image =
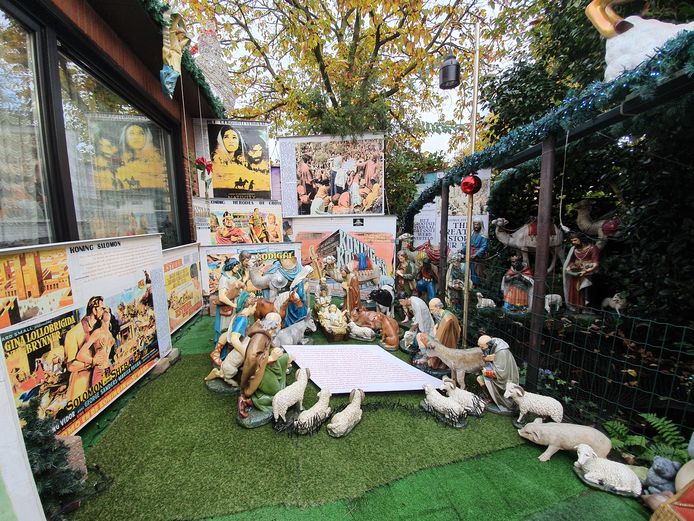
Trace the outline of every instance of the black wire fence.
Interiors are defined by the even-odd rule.
[[[489,264],[479,287],[473,289],[470,312],[470,344],[475,345],[478,335],[485,334],[507,340],[519,364],[523,363],[528,371],[538,371],[538,392],[558,398],[564,405],[566,421],[588,424],[601,424],[607,420],[619,420],[636,432],[643,432],[647,425],[640,413],[650,413],[669,419],[689,434],[694,426],[693,388],[694,384],[694,329],[631,316],[624,312],[587,308],[572,313],[563,307],[558,311],[543,311],[543,324],[540,345],[531,345],[531,314],[506,312],[501,308],[503,297],[499,286],[505,269]],[[477,309],[474,305],[477,290],[497,302],[497,307]],[[561,274],[548,276],[547,293],[561,293]],[[528,367],[531,350],[537,351],[538,367]]]

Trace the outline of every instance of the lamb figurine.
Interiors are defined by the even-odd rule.
[[[331,409],[329,405],[331,394],[329,389],[325,388],[318,392],[318,401],[310,408],[300,413],[293,426],[293,431],[299,434],[311,434],[315,433],[331,414]]]
[[[549,417],[557,423],[561,423],[563,416],[563,406],[559,401],[553,398],[533,393],[527,392],[519,385],[509,381],[506,386],[506,390],[504,394],[504,398],[510,398],[518,405],[520,412],[517,422],[520,424],[525,415],[529,412],[542,417]]]
[[[495,308],[496,304],[493,300],[488,298],[484,298],[483,294],[481,292],[477,292],[476,294],[478,301],[476,307],[477,309],[486,308]]]
[[[621,311],[627,308],[627,301],[625,295],[621,293],[616,293],[614,296],[605,298],[601,304],[601,309],[606,309],[610,308],[615,310],[618,316],[621,316]]]
[[[445,422],[450,424],[455,427],[465,427],[466,412],[462,405],[453,399],[442,395],[438,391],[432,384],[426,384],[423,386],[425,394],[425,399],[422,403],[422,407],[428,412],[432,412]]]
[[[341,437],[347,435],[360,421],[362,417],[362,412],[361,405],[364,399],[365,395],[364,391],[360,389],[352,389],[350,396],[350,403],[340,412],[333,416],[327,426],[327,431],[330,436],[335,437]]]
[[[372,329],[364,326],[358,326],[355,322],[351,321],[346,325],[349,332],[349,337],[353,339],[360,340],[369,341],[373,340],[376,336],[376,332]]]
[[[303,399],[305,391],[310,375],[310,370],[307,368],[299,368],[296,373],[296,381],[278,392],[273,398],[272,403],[272,409],[274,421],[277,422],[279,418],[283,423],[286,422],[286,414],[289,408],[295,404],[299,403],[299,409],[303,411]]]
[[[471,414],[479,418],[481,418],[485,408],[485,403],[480,397],[464,389],[458,388],[455,381],[449,377],[443,377],[443,384],[444,390],[449,397],[459,403],[463,407],[467,414]]]
[[[562,295],[558,294],[546,294],[545,297],[545,309],[548,314],[551,314],[553,308],[555,313],[559,311],[563,303]]]
[[[580,444],[576,447],[578,458],[574,465],[575,469],[586,483],[596,485],[600,488],[622,495],[628,495],[636,497],[641,495],[642,487],[641,482],[636,474],[626,465],[621,463],[598,457],[595,452],[589,445],[584,444]]]

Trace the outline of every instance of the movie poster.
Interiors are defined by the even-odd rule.
[[[281,168],[283,214],[288,217],[307,215],[316,216],[377,215],[384,213],[384,135],[365,135],[355,139],[348,139],[332,136],[302,137],[283,138],[279,139]]]
[[[59,300],[47,297],[45,293],[37,297],[44,301],[32,306],[33,316],[10,326],[0,328],[0,339],[16,405],[21,406],[36,398],[41,416],[53,416],[57,419],[56,432],[63,434],[74,433],[149,370],[161,354],[165,355],[171,348],[169,326],[166,320],[166,301],[160,237],[155,235],[72,243],[62,248],[64,255],[58,255],[56,246],[38,249],[25,248],[2,256],[0,260],[6,267],[8,260],[24,257],[23,271],[24,281],[31,279],[31,288],[42,287],[36,276],[40,270],[43,274],[43,286],[50,284],[52,272],[68,273],[72,298]],[[54,263],[64,263],[54,269],[37,265],[37,261],[45,261],[48,251]]]
[[[43,250],[25,251],[0,257],[0,330],[41,315],[45,315],[74,304],[65,248],[53,248]]]
[[[269,158],[267,124],[260,122],[254,122],[223,120],[198,120],[194,126],[197,155],[211,161],[212,167],[210,187],[214,198],[255,199],[270,199],[271,193],[270,162]]]
[[[293,219],[293,231],[295,240],[301,245],[301,254],[304,264],[311,263],[315,259],[323,259],[328,256],[335,257],[337,270],[346,265],[356,274],[362,286],[362,294],[365,296],[379,285],[383,277],[388,278],[392,277],[394,270],[396,217],[392,216],[376,217],[317,219]],[[327,279],[332,294],[341,294],[341,288],[331,275],[326,273],[322,275]],[[315,284],[316,280],[309,284],[313,292]]]
[[[195,220],[198,240],[202,245],[222,245],[283,242],[281,203],[274,201],[262,201],[224,200],[214,199],[207,202],[208,214],[207,223]]]
[[[160,232],[166,234],[165,243],[175,233],[171,203],[171,188],[169,182],[168,152],[169,138],[165,131],[145,117],[94,113],[87,115],[88,143],[74,143],[82,153],[74,165],[73,186],[76,196],[77,219],[83,236],[107,237],[137,235]]]
[[[207,295],[217,292],[219,278],[221,274],[222,267],[226,261],[233,258],[238,260],[241,252],[246,251],[255,259],[257,266],[253,267],[247,266],[243,274],[243,279],[246,283],[246,289],[251,292],[258,292],[263,284],[253,285],[254,280],[266,280],[271,277],[270,271],[278,271],[286,273],[294,273],[301,270],[301,244],[283,243],[281,244],[200,247],[202,266],[203,289]]]
[[[169,327],[172,333],[196,315],[202,308],[203,304],[202,287],[200,271],[200,261],[198,244],[192,244],[166,250],[163,254],[164,260],[164,276],[168,306]]]

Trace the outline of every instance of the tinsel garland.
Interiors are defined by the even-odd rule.
[[[403,232],[413,231],[414,218],[423,207],[441,193],[442,182],[449,186],[458,185],[464,176],[483,168],[488,168],[501,163],[527,148],[543,141],[546,137],[563,133],[567,130],[587,121],[620,103],[630,94],[637,94],[646,99],[653,96],[656,87],[675,73],[681,71],[690,76],[694,75],[694,31],[682,33],[664,44],[653,57],[632,71],[628,71],[609,83],[595,82],[579,93],[570,93],[560,105],[534,122],[515,128],[493,145],[473,155],[465,157],[448,170],[445,176],[438,180],[409,205],[403,217]],[[519,169],[510,169],[497,178],[491,189],[490,198],[494,198],[494,191],[502,189],[519,173]]]
[[[182,66],[190,75],[200,88],[217,118],[225,118],[225,113],[224,106],[217,96],[213,93],[203,73],[196,64],[187,48],[182,55]],[[141,0],[142,5],[148,13],[150,17],[160,28],[164,29],[167,25],[163,13],[170,9],[169,5],[159,0]]]

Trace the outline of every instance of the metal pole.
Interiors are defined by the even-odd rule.
[[[470,273],[471,265],[470,261],[472,225],[474,198],[474,194],[468,194],[467,207],[465,262],[464,287],[463,326],[462,328],[463,344],[464,349],[468,347],[468,323],[470,292]],[[480,50],[480,23],[478,19],[475,24],[475,52],[473,66],[473,90],[472,103],[471,126],[471,155],[475,153],[476,145],[476,127],[478,96],[479,66]]]
[[[531,390],[536,390],[539,364],[539,355],[542,343],[542,331],[544,323],[544,300],[546,292],[546,285],[549,250],[550,231],[552,224],[551,219],[553,188],[553,180],[556,150],[554,137],[548,137],[543,141],[539,200],[537,223],[537,239],[536,258],[534,276],[533,299],[531,306],[530,339],[526,385]]]

